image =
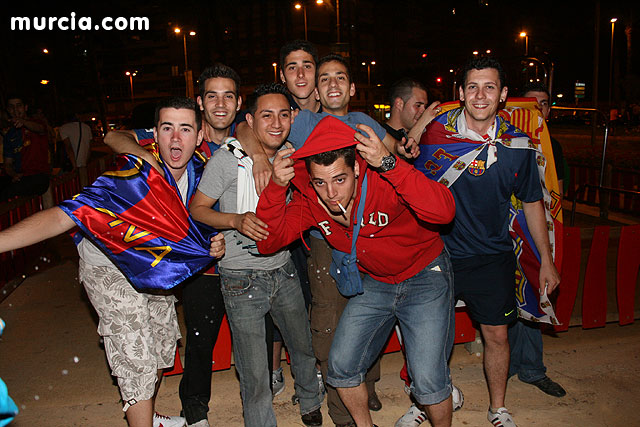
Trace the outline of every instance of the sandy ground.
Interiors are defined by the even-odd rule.
[[[110,374],[96,331],[96,318],[81,286],[77,281],[77,265],[73,257],[62,260],[61,264],[28,278],[0,304],[0,315],[8,325],[0,341],[0,376],[7,384],[10,393],[21,412],[10,426],[126,426],[122,411],[117,388]],[[545,358],[549,376],[561,383],[569,392],[565,398],[553,398],[514,378],[510,380],[507,395],[507,404],[519,426],[627,426],[640,425],[636,414],[640,408],[640,323],[623,327],[611,323],[602,329],[584,330],[574,327],[556,337],[544,336]],[[453,425],[489,426],[486,416],[488,401],[480,357],[469,354],[462,345],[456,345],[451,363],[454,382],[463,390],[465,397],[464,408],[454,414]],[[382,377],[377,387],[384,409],[372,415],[377,426],[392,426],[410,404],[398,375],[402,362],[401,354],[384,355],[382,362]],[[242,426],[242,417],[238,383],[233,369],[213,374],[210,424],[218,426]],[[287,384],[285,392],[273,400],[279,426],[303,426],[297,410],[290,402],[293,389],[289,370],[285,367]],[[181,408],[177,392],[180,376],[165,378],[158,397],[157,408],[162,413],[177,414]],[[325,403],[323,407],[325,426],[333,425],[327,416]]]

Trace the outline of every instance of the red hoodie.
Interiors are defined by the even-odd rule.
[[[362,223],[356,245],[359,270],[378,280],[387,283],[399,283],[416,275],[435,259],[441,252],[444,246],[435,224],[446,224],[454,220],[455,206],[453,196],[445,186],[429,179],[406,162],[399,160],[395,168],[382,174],[368,167],[366,161],[357,154],[356,159],[368,177],[368,186]],[[351,252],[351,239],[364,173],[360,174],[349,228],[334,221],[323,208],[311,183],[303,158],[315,154],[354,145],[354,130],[339,120],[329,116],[319,122],[301,149],[294,154],[295,164],[295,176],[292,181],[296,189],[289,204],[285,203],[287,189],[271,181],[259,198],[256,215],[268,225],[269,237],[256,243],[261,253],[272,253],[300,237],[301,232],[312,227],[319,228],[331,246],[347,253]]]

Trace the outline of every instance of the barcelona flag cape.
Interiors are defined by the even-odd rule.
[[[133,286],[139,289],[170,289],[209,265],[214,260],[209,254],[209,237],[212,233],[204,234],[202,224],[196,224],[189,214],[179,195],[175,181],[163,163],[165,178],[148,163],[133,155],[118,156],[118,166],[116,171],[106,172],[72,199],[63,202],[58,206],[72,218],[82,232],[83,237],[87,237],[106,254],[117,267],[121,269]],[[194,157],[187,166],[190,190],[197,188],[197,182],[191,182],[200,178],[203,164]]]
[[[429,132],[429,141],[421,141],[421,153],[414,166],[428,177],[450,187],[465,170],[476,167],[476,158],[485,147],[489,145],[487,163],[489,168],[496,143],[511,149],[528,149],[537,151],[536,159],[543,192],[543,198],[551,248],[556,266],[561,266],[562,217],[558,186],[549,134],[544,120],[537,109],[535,99],[518,98],[508,101],[505,109],[499,112],[497,119],[497,128],[495,138],[490,141],[481,142],[469,139],[458,132],[458,118],[463,112],[459,102],[451,102],[440,105],[444,112],[434,119]],[[516,297],[519,316],[530,321],[558,324],[553,308],[545,291],[541,296],[539,292],[539,280],[540,256],[527,226],[521,201],[512,195],[510,207],[509,224],[509,231],[512,238],[517,261],[516,282]],[[513,125],[509,120],[516,120],[517,126]],[[521,125],[526,131],[520,130]]]

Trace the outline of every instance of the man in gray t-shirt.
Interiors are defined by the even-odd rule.
[[[296,394],[299,400],[303,424],[311,426],[322,425],[320,408],[323,397],[317,379],[308,318],[298,277],[288,251],[281,251],[273,255],[260,255],[254,243],[267,237],[268,231],[265,224],[256,217],[254,212],[258,201],[252,174],[252,162],[235,139],[231,138],[210,158],[190,207],[193,218],[221,230],[225,235],[227,251],[219,266],[222,293],[233,338],[234,356],[240,380],[245,426],[276,426],[276,421],[273,409],[265,337],[265,315],[269,313],[282,334],[291,358]],[[291,128],[291,112],[284,87],[277,84],[259,86],[254,93],[254,100],[246,117],[247,123],[268,156],[272,159],[283,146]],[[211,209],[219,201],[219,212]]]

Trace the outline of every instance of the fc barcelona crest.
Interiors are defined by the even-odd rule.
[[[452,166],[452,167],[457,170],[464,170],[466,166],[466,163],[459,160]]]
[[[485,171],[485,161],[483,160],[474,160],[469,164],[468,169],[469,173],[474,176],[481,176]]]

